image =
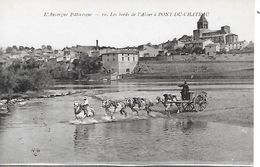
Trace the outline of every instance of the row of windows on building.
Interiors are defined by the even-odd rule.
[[[121,57],[123,58],[120,60],[125,61],[125,57]],[[130,61],[130,57],[127,57],[127,61]],[[133,61],[135,61],[135,57],[133,57]],[[111,59],[114,61],[115,61],[115,58]],[[108,57],[107,61],[111,60],[109,59]]]

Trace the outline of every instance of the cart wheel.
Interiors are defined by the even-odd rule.
[[[207,106],[208,102],[207,103],[206,98],[201,95],[199,95],[195,98],[194,102],[194,106],[196,111],[202,112]]]
[[[182,107],[184,111],[189,112],[193,111],[194,107],[194,106],[192,102],[185,102],[187,103],[182,103]]]

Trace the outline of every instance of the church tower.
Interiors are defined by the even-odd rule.
[[[205,14],[202,14],[200,18],[197,23],[197,29],[208,29],[208,22],[205,17]]]
[[[200,18],[197,23],[197,29],[195,30],[193,30],[193,39],[195,40],[199,40],[202,35],[202,33],[208,31],[208,21],[206,19],[205,14],[202,14],[200,17]]]

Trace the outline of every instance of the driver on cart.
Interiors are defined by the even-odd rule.
[[[185,79],[184,84],[178,85],[178,87],[182,87],[181,93],[182,99],[183,100],[190,100],[189,86],[188,85]]]

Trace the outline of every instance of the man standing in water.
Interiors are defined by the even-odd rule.
[[[183,100],[189,100],[190,99],[189,94],[189,87],[186,81],[185,79],[184,84],[178,85],[178,87],[182,87],[181,93],[182,99]]]

